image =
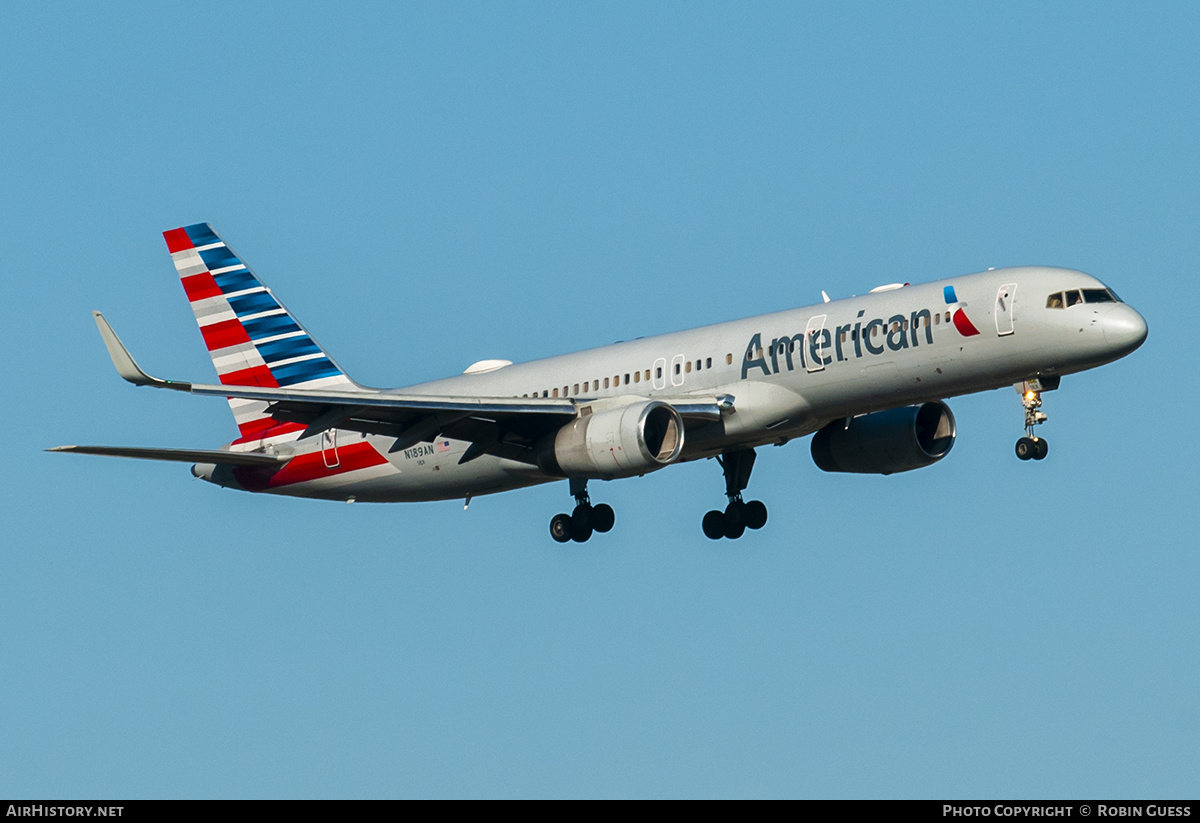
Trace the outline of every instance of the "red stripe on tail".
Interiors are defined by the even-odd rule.
[[[165,239],[170,253],[174,253],[185,250],[195,248],[184,228],[177,228],[163,232],[164,239]]]
[[[220,382],[224,385],[273,387],[278,387],[278,384],[267,366],[261,365],[220,375]]]
[[[307,428],[305,424],[289,422],[281,422],[270,417],[262,417],[239,424],[239,430],[241,435],[233,444],[240,444],[265,439],[295,432],[302,431]]]
[[[232,319],[199,327],[203,336],[207,347],[210,352],[230,346],[250,342],[250,338],[239,320]]]
[[[198,274],[182,278],[182,283],[190,303],[198,300],[220,296],[224,294],[208,271]]]

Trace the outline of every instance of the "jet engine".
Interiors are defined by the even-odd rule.
[[[889,474],[928,466],[943,458],[951,450],[956,434],[954,415],[945,403],[937,401],[867,414],[861,416],[834,421],[817,432],[810,443],[813,461],[824,471],[839,472]]]
[[[566,477],[608,479],[641,475],[664,467],[674,462],[680,455],[684,439],[684,428],[681,415],[674,407],[659,401],[640,400],[578,417],[540,442],[538,450],[538,466],[547,473]]]

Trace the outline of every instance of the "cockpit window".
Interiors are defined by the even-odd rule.
[[[1093,303],[1124,302],[1110,289],[1103,288],[1099,289],[1086,289],[1055,293],[1048,296],[1046,303],[1046,308],[1059,309],[1066,308],[1083,303]]]
[[[1083,294],[1085,303],[1094,303],[1117,302],[1114,295],[1108,289],[1084,289]]]

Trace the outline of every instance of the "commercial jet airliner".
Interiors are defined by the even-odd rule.
[[[824,471],[887,474],[929,466],[947,456],[956,438],[956,424],[945,398],[1014,385],[1023,404],[1024,434],[1015,444],[1018,459],[1042,460],[1049,450],[1034,428],[1045,421],[1041,394],[1058,387],[1062,377],[1116,360],[1137,349],[1148,335],[1145,320],[1102,282],[1080,271],[1043,267],[1002,268],[919,285],[892,284],[849,298],[532,361],[483,360],[450,378],[384,391],[355,383],[207,223],[164,231],[165,240],[219,378],[219,385],[162,380],[142,371],[99,311],[93,315],[119,375],[133,384],[227,398],[241,436],[213,451],[64,445],[54,451],[190,462],[193,475],[220,486],[247,491],[344,501],[384,502],[462,499],[565,479],[576,506],[549,523],[554,540],[583,542],[615,525],[611,506],[590,503],[587,482],[638,476],[681,462],[714,457],[723,470],[727,505],[702,516],[706,537],[737,539],[768,520],[763,502],[743,499],[759,447],[811,435],[811,458]]]

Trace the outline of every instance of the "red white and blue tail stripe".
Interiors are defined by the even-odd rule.
[[[206,222],[163,232],[165,239],[221,383],[227,385],[247,386],[357,389],[355,385],[284,306]],[[295,440],[304,425],[273,420],[266,412],[266,402],[232,398],[228,399],[241,435],[236,444],[255,447],[264,441]]]

